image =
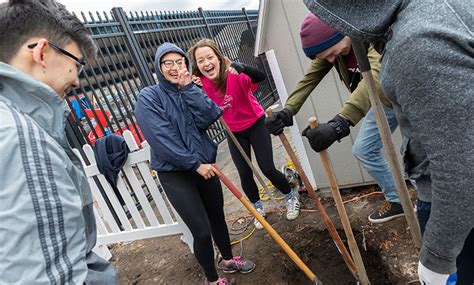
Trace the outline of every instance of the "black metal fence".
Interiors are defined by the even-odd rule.
[[[95,140],[110,133],[122,134],[125,129],[131,130],[138,144],[144,139],[134,117],[133,112],[139,91],[146,86],[155,84],[156,78],[153,68],[154,55],[157,47],[162,43],[168,41],[176,44],[186,50],[201,38],[212,38],[218,43],[224,54],[232,60],[256,66],[267,73],[267,80],[263,82],[254,94],[263,107],[267,107],[277,100],[276,88],[271,77],[265,57],[253,58],[253,52],[257,22],[258,11],[205,11],[201,10],[181,12],[146,12],[126,14],[122,8],[113,8],[111,13],[81,14],[83,21],[99,47],[97,60],[88,64],[85,70],[80,75],[80,87],[72,91],[67,98],[67,102],[72,111],[67,124],[67,136],[73,147],[80,149],[84,143],[94,144]],[[220,142],[226,138],[221,124],[216,123],[207,131],[216,142]]]

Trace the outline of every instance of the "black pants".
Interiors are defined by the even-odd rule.
[[[219,180],[216,176],[210,179],[206,180],[196,172],[186,171],[179,171],[175,172],[157,172],[162,186],[169,200],[191,232],[194,239],[193,243],[195,256],[204,271],[207,278],[211,283],[219,278],[215,267],[211,234],[219,249],[223,258],[227,260],[233,257],[231,249],[230,240],[223,210],[223,195],[221,185]]]
[[[462,250],[458,256],[456,260],[457,274],[458,280],[456,284],[459,285],[470,285],[474,284],[474,230],[472,230],[466,239]],[[418,200],[417,203],[417,213],[421,230],[422,236],[423,234],[430,215],[431,209],[431,203]]]
[[[279,189],[282,193],[287,194],[291,191],[291,187],[283,174],[276,169],[273,160],[272,146],[270,134],[264,124],[265,116],[262,116],[256,123],[249,128],[243,131],[233,133],[249,158],[251,158],[251,146],[254,151],[258,165],[263,173],[272,183],[275,187]],[[247,164],[245,160],[240,153],[238,149],[231,139],[229,137],[228,143],[232,159],[238,171],[242,187],[245,193],[251,202],[254,203],[260,200],[259,195],[258,188],[255,182],[251,168]]]

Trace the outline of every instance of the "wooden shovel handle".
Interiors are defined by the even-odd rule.
[[[310,128],[313,129],[318,127],[318,121],[316,117],[310,117],[308,121]]]
[[[300,176],[307,192],[309,193],[312,199],[320,213],[327,228],[329,233],[333,239],[337,247],[349,269],[356,279],[360,279],[358,277],[356,266],[349,252],[344,244],[335,227],[333,223],[312,186],[303,169],[296,154],[293,150],[291,146],[284,133],[281,133],[278,135],[283,145]],[[274,115],[270,107],[266,111],[268,117],[272,117]]]
[[[370,284],[362,258],[356,241],[353,232],[347,213],[344,206],[332,164],[327,150],[322,150],[319,154],[324,168],[327,175],[332,195],[336,205],[337,210],[341,219],[344,231],[346,235],[350,251],[358,272],[359,280],[362,285]],[[318,126],[318,122],[316,117],[310,117],[308,121],[310,128],[314,128]]]

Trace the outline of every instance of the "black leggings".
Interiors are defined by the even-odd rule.
[[[265,116],[263,116],[255,122],[256,123],[249,128],[243,131],[233,133],[249,158],[251,158],[251,146],[254,151],[258,166],[266,177],[271,181],[274,186],[280,190],[283,194],[287,194],[291,191],[291,187],[283,174],[276,169],[273,161],[272,144],[270,134],[264,124]],[[259,195],[258,188],[255,182],[251,168],[249,167],[236,146],[230,138],[228,138],[228,143],[232,159],[238,171],[240,178],[242,187],[245,193],[251,202],[254,203],[260,200]]]
[[[174,172],[157,172],[162,186],[169,200],[191,232],[194,239],[193,247],[195,256],[204,271],[207,278],[211,283],[219,278],[215,267],[211,234],[224,259],[228,260],[233,258],[228,231],[223,210],[223,195],[221,185],[219,180],[216,176],[210,179],[206,180],[196,172],[186,171],[178,171]]]

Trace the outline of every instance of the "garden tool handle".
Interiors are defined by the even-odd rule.
[[[349,218],[344,206],[332,164],[329,156],[328,149],[319,152],[323,166],[327,175],[329,184],[333,198],[335,202],[337,210],[341,219],[342,225],[347,238],[347,242],[357,269],[359,280],[362,285],[368,285],[370,284],[364,264],[356,241],[353,232],[349,219]],[[310,126],[310,128],[316,128],[318,124],[317,118],[313,116],[308,119],[308,123]]]
[[[356,56],[359,68],[362,74],[369,96],[371,102],[372,110],[374,110],[377,125],[383,145],[385,150],[384,153],[391,171],[392,175],[400,200],[414,243],[416,248],[421,248],[422,239],[419,225],[410,199],[410,195],[404,179],[403,170],[399,161],[395,147],[391,137],[391,132],[384,110],[383,105],[380,100],[374,78],[371,71],[369,60],[367,54],[367,45],[359,40],[352,39],[352,47]]]
[[[371,70],[370,64],[367,55],[368,45],[363,42],[359,40],[353,39],[352,40],[352,47],[355,55],[357,59],[358,65],[361,72],[366,72]]]
[[[319,199],[309,180],[306,175],[296,154],[290,145],[290,143],[283,132],[278,135],[283,145],[300,176],[307,192],[309,193],[316,207],[319,211],[328,230],[329,234],[330,234],[349,269],[356,279],[358,278],[357,270],[354,261],[351,256],[338,233],[333,223]],[[268,117],[272,117],[273,113],[271,108],[267,108],[266,112]]]
[[[310,117],[308,121],[310,128],[313,129],[318,127],[318,121],[316,117]]]
[[[267,221],[260,214],[250,203],[245,196],[243,196],[236,186],[223,174],[216,164],[211,165],[216,169],[216,173],[218,177],[227,188],[231,191],[262,225],[268,233],[282,249],[295,263],[306,275],[311,281],[318,285],[322,285],[321,281],[317,277],[311,270],[291,248]]]

